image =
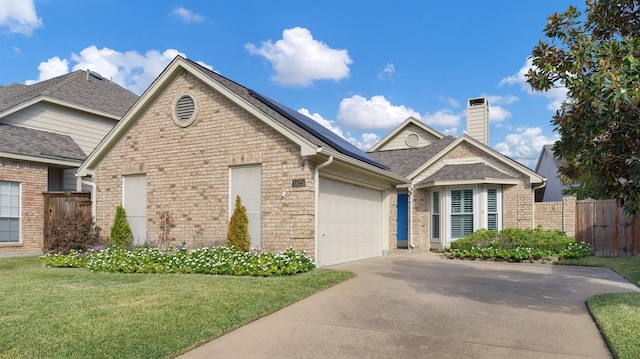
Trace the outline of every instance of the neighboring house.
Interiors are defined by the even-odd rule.
[[[188,248],[225,244],[230,215],[237,195],[248,212],[252,249],[280,251],[292,247],[309,255],[321,266],[384,255],[396,247],[396,186],[409,182],[403,176],[390,172],[387,167],[306,116],[182,57],[176,57],[80,167],[78,177],[90,177],[95,185],[94,194],[95,216],[99,227],[108,228],[112,225],[116,207],[123,203],[134,235],[134,243],[139,245],[159,241],[164,237],[160,220],[168,211],[174,225],[169,234],[172,246],[185,244]]]
[[[133,104],[138,96],[94,73],[86,71],[76,71],[65,75],[31,85],[15,84],[0,87],[0,254],[38,254],[43,252],[44,205],[43,192],[54,191],[74,191],[77,187],[75,170]]]
[[[498,229],[509,227],[535,228],[534,191],[544,186],[546,179],[523,165],[499,153],[488,146],[488,103],[486,98],[469,99],[467,110],[467,133],[455,138],[447,136],[412,118],[406,120],[369,150],[369,154],[376,160],[389,166],[391,171],[408,179],[411,184],[398,186],[397,229],[397,244],[401,246],[423,250],[440,249],[449,246],[450,242],[481,228]]]
[[[540,202],[551,202],[562,201],[564,196],[562,191],[568,187],[561,183],[561,175],[558,168],[566,166],[566,162],[564,159],[556,157],[553,152],[553,144],[548,144],[544,145],[539,157],[535,170],[536,173],[547,178],[547,185],[543,188],[537,191],[536,196],[536,200]]]

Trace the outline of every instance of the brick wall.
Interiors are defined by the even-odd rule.
[[[575,237],[576,217],[576,197],[564,197],[563,201],[551,202],[535,202],[535,227],[540,226],[544,229],[558,229],[563,231],[570,237]]]
[[[314,163],[303,161],[298,146],[255,117],[186,72],[177,78],[154,102],[122,139],[112,149],[97,167],[94,179],[97,186],[97,222],[107,234],[113,220],[116,206],[122,201],[122,175],[145,172],[147,183],[147,237],[154,240],[159,237],[159,213],[166,211],[172,212],[175,224],[169,235],[180,245],[184,240],[188,247],[210,246],[225,243],[229,216],[229,166],[255,164],[262,165],[262,248],[268,250],[283,250],[291,246],[298,250],[303,250],[314,257]],[[195,98],[198,112],[196,121],[190,126],[183,128],[174,124],[172,117],[172,105],[179,96],[187,92]],[[305,179],[305,187],[292,187],[292,179]]]
[[[41,164],[0,159],[0,180],[6,181],[19,182],[21,186],[21,211],[20,215],[21,233],[19,243],[0,243],[0,255],[12,255],[41,254],[43,250],[44,203],[43,194],[47,189],[47,183],[48,171],[46,165]]]

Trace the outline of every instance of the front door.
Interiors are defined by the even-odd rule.
[[[408,194],[404,193],[397,194],[397,248],[408,248]]]

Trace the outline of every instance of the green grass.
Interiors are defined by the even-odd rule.
[[[166,358],[173,357],[243,325],[326,288],[353,277],[354,273],[330,270],[318,270],[294,276],[274,277],[242,277],[187,274],[129,274],[98,272],[81,269],[43,267],[38,257],[0,258],[0,358]]]
[[[588,300],[587,305],[611,350],[614,357],[621,359],[633,359],[640,358],[640,293],[611,293],[596,295]],[[586,257],[581,259],[563,260],[557,263],[560,264],[594,266],[610,268],[636,285],[640,287],[640,257],[622,257],[616,258]]]

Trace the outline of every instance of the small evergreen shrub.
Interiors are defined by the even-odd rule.
[[[73,251],[84,251],[97,244],[98,244],[101,229],[96,226],[90,213],[86,213],[79,211],[71,215],[65,215],[59,220],[46,223],[44,229],[45,233],[44,250],[47,253],[60,253],[67,254]]]
[[[229,223],[227,238],[227,246],[234,247],[239,250],[245,252],[249,252],[251,242],[248,227],[249,222],[247,217],[246,208],[242,205],[240,196],[237,196],[235,202],[235,207]]]
[[[124,248],[130,248],[132,244],[133,239],[133,235],[129,224],[127,218],[126,211],[121,204],[117,206],[113,225],[111,227],[110,232],[109,245]]]

